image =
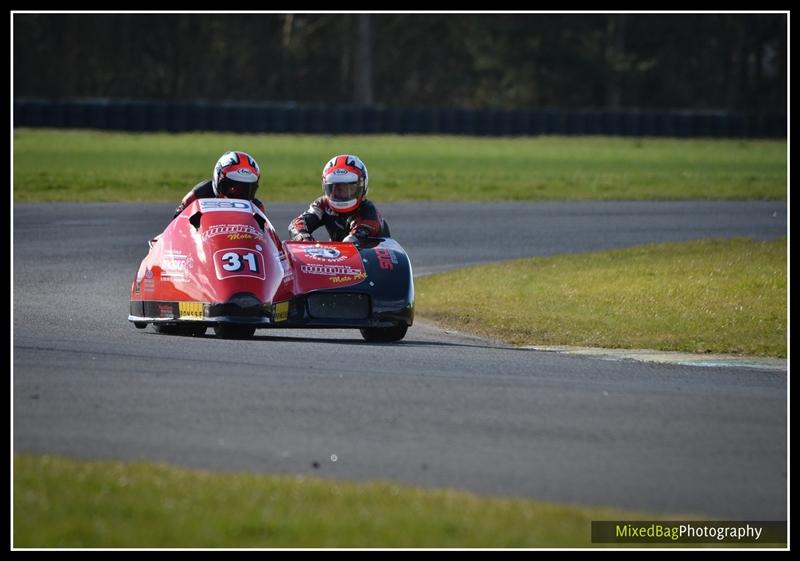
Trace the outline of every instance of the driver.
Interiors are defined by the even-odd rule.
[[[210,198],[229,198],[250,200],[264,214],[265,210],[263,203],[254,197],[259,186],[260,168],[254,159],[248,153],[237,151],[230,151],[223,154],[215,164],[212,178],[199,183],[188,193],[184,197],[176,209],[173,220],[187,207],[197,199]],[[281,241],[271,225],[265,231],[277,248],[282,261],[285,262],[285,255]]]
[[[331,158],[323,168],[321,180],[323,195],[312,202],[309,208],[289,224],[289,231],[294,241],[315,241],[312,232],[324,225],[332,241],[359,242],[369,237],[388,235],[381,215],[372,202],[366,199],[368,188],[368,174],[366,166],[357,156],[343,154]]]
[[[173,218],[177,217],[184,209],[197,199],[208,198],[230,198],[251,200],[264,213],[264,205],[254,196],[259,186],[260,168],[254,159],[245,152],[231,151],[225,153],[219,158],[214,167],[212,178],[199,183],[188,193],[184,197],[176,209]]]

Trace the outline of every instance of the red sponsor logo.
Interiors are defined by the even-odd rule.
[[[377,248],[374,250],[377,257],[380,268],[384,269],[393,270],[394,266],[397,262],[396,258],[391,251],[385,248]]]

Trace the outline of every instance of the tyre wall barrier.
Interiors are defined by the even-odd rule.
[[[182,102],[101,98],[64,100],[14,99],[14,127],[80,128],[138,132],[172,132],[207,131],[251,133],[360,134],[438,134],[492,136],[573,135],[754,138],[787,138],[787,114],[753,114],[717,111],[538,111],[425,107],[403,107],[277,103],[215,102],[196,101]]]

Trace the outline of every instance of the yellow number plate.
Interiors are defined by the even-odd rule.
[[[274,321],[277,322],[286,321],[288,318],[289,301],[285,302],[281,302],[274,305]]]
[[[181,319],[204,319],[204,307],[202,302],[179,302],[179,314]]]

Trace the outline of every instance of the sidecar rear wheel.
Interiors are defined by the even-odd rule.
[[[392,342],[402,340],[406,334],[408,329],[408,325],[404,323],[400,323],[392,327],[376,328],[364,328],[360,329],[362,336],[366,341],[373,342]]]

